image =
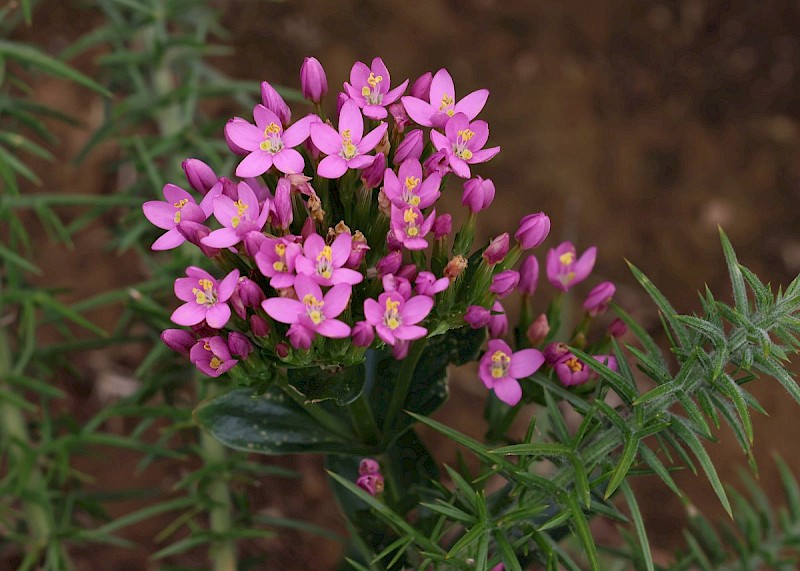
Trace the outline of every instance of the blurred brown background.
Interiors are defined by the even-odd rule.
[[[504,148],[498,157],[475,172],[494,179],[499,193],[493,208],[480,221],[486,238],[514,228],[521,214],[543,210],[553,218],[553,234],[546,247],[570,238],[582,249],[596,243],[601,253],[590,286],[605,278],[618,283],[618,301],[657,331],[656,313],[626,269],[626,257],[642,269],[683,313],[699,309],[696,292],[707,283],[720,298],[729,299],[728,283],[716,227],[723,225],[743,262],[772,285],[785,284],[800,271],[800,99],[800,9],[793,1],[613,0],[530,2],[508,0],[304,1],[271,2],[238,0],[219,2],[237,54],[218,63],[232,77],[297,87],[302,57],[314,54],[325,66],[332,92],[347,78],[352,62],[381,55],[392,73],[393,83],[447,66],[461,95],[484,86],[492,92],[482,116],[491,126],[490,143]],[[98,227],[81,236],[78,253],[41,252],[62,275],[48,282],[75,287],[77,297],[124,284],[142,274],[135,264],[102,251],[105,231]],[[316,458],[282,459],[281,464],[304,469],[304,480],[267,482],[258,501],[273,514],[304,518],[343,531]],[[793,436],[800,427],[796,405],[775,382],[763,382],[753,390],[771,416],[754,418],[762,484],[769,490],[776,477],[770,454],[777,451],[800,473]],[[655,546],[666,553],[680,543],[684,508],[657,480],[642,479],[638,488]],[[249,546],[272,552],[270,569],[330,569],[339,556],[336,543],[293,532],[284,539]],[[50,0],[39,8],[28,36],[46,49],[57,50],[89,25],[65,2]],[[451,400],[438,415],[463,431],[479,436],[484,428],[477,419],[484,393],[472,370],[458,371]],[[88,165],[46,172],[46,185],[63,191],[108,192],[107,162],[114,152],[99,152]],[[94,381],[110,370],[131,371],[130,356],[94,356],[75,394],[77,407],[98,406]],[[60,85],[56,93],[43,88],[41,99],[60,105],[91,128],[100,122],[100,102],[86,105],[85,95]],[[746,463],[732,435],[723,430],[719,445],[708,444],[724,481],[738,483],[735,470]],[[155,530],[141,525],[132,532],[143,548],[131,552],[108,548],[116,569],[145,569]],[[123,456],[81,468],[122,486],[129,484],[135,458]],[[705,480],[685,472],[678,480],[701,509],[721,514]],[[61,135],[65,157],[76,151],[88,134],[65,130]],[[165,486],[166,474],[147,471],[136,485]],[[428,435],[441,461],[453,462],[454,451]],[[457,211],[460,189],[452,189],[448,204]],[[85,560],[97,561],[96,549]],[[540,283],[543,298],[550,287]]]

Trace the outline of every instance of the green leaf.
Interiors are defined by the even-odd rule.
[[[629,267],[634,276],[639,282],[659,308],[662,316],[667,322],[677,337],[677,345],[680,347],[687,347],[691,344],[689,338],[683,326],[677,318],[677,313],[670,303],[649,279],[637,268],[632,263],[628,262]]]
[[[251,389],[236,389],[213,398],[200,404],[194,411],[194,419],[203,428],[224,444],[238,450],[268,454],[325,453],[359,453],[358,445],[349,441],[343,436],[320,424],[307,410],[296,403],[284,392],[273,386],[262,395]],[[360,450],[366,455],[369,450]]]
[[[633,491],[629,484],[623,480],[620,487],[628,505],[637,535],[641,552],[647,571],[654,571],[655,568],[643,518],[641,513]]]
[[[617,466],[609,482],[604,495],[604,499],[608,499],[613,493],[623,482],[636,456],[639,446],[639,439],[633,435],[626,436],[626,438],[622,453],[617,461]]]
[[[588,520],[574,497],[568,494],[565,499],[572,516],[572,521],[575,531],[582,546],[592,570],[596,571],[600,571],[600,568],[595,543],[589,527]]]
[[[725,232],[719,227],[719,232],[724,254],[730,277],[733,289],[734,300],[736,309],[745,316],[749,313],[749,308],[747,295],[743,276],[734,250]]]
[[[300,392],[311,403],[316,403],[328,400],[332,400],[342,407],[349,404],[358,398],[363,391],[365,379],[365,369],[363,363],[355,366],[331,369],[314,368],[288,369],[288,382]]]

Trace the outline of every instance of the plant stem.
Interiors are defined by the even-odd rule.
[[[378,443],[378,431],[373,414],[366,396],[366,392],[363,392],[354,402],[350,404],[350,409],[358,436],[364,444],[370,445],[374,445]]]
[[[392,439],[392,431],[395,420],[400,411],[406,402],[416,367],[427,343],[427,339],[424,338],[412,343],[407,356],[403,361],[397,379],[397,383],[385,417],[383,429],[382,449],[385,449],[388,444]]]

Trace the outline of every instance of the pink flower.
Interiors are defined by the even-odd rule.
[[[457,102],[454,84],[452,78],[445,68],[441,68],[433,77],[430,83],[428,102],[422,98],[405,96],[401,100],[408,114],[414,121],[423,126],[440,128],[445,126],[449,119],[458,113],[463,113],[469,120],[474,119],[483,108],[490,92],[485,89],[474,91]],[[416,81],[413,87],[412,92],[424,96],[426,82],[422,76]]]
[[[280,119],[275,113],[263,105],[256,105],[253,112],[256,125],[243,121],[229,121],[225,128],[226,135],[237,146],[249,153],[240,163],[236,170],[236,175],[243,178],[260,176],[273,166],[284,174],[301,173],[305,165],[302,155],[293,148],[302,144],[309,136],[309,125],[320,121],[316,115],[308,115],[284,130]]]
[[[457,176],[467,179],[471,176],[469,165],[486,162],[499,153],[500,147],[483,148],[488,139],[489,133],[488,123],[480,120],[472,122],[462,113],[457,113],[445,124],[445,134],[443,135],[437,131],[431,131],[431,140],[436,149],[445,153],[449,166]]]
[[[214,198],[214,216],[224,227],[213,231],[207,236],[201,239],[202,244],[216,248],[226,248],[239,243],[250,232],[260,233],[266,223],[270,208],[269,200],[265,201],[261,208],[257,198],[250,185],[240,182],[237,188],[238,192],[238,200],[235,201],[222,193]]]
[[[320,176],[331,179],[340,177],[349,169],[363,169],[371,164],[375,160],[374,156],[365,154],[375,148],[385,134],[388,125],[383,123],[363,137],[363,118],[356,102],[350,99],[343,103],[339,118],[339,128],[338,132],[329,125],[321,122],[313,123],[310,129],[311,140],[324,153],[328,155],[319,163],[317,171]]]
[[[542,212],[526,216],[521,220],[519,228],[515,234],[515,238],[523,249],[525,250],[537,247],[545,240],[549,233],[551,224],[548,216]]]
[[[479,366],[479,376],[488,389],[494,390],[496,396],[503,402],[511,406],[515,405],[521,400],[522,390],[518,379],[528,377],[540,368],[544,361],[542,353],[535,349],[525,349],[515,352],[503,341],[499,339],[493,339],[488,342],[488,349],[481,359]]]
[[[385,154],[381,152],[376,154],[373,163],[362,171],[361,180],[365,187],[369,189],[373,189],[379,187],[383,183],[384,177],[384,173],[386,169],[386,159]]]
[[[440,278],[437,280],[434,274],[428,271],[422,271],[417,276],[415,282],[415,289],[418,294],[432,297],[436,294],[446,290],[450,284],[450,280],[445,277]]]
[[[352,236],[345,232],[336,237],[331,245],[327,245],[322,237],[315,233],[311,234],[304,242],[302,255],[297,257],[295,263],[298,273],[311,277],[316,283],[322,286],[329,286],[342,283],[354,285],[363,281],[363,276],[360,272],[344,267],[351,253]]]
[[[163,195],[167,201],[147,201],[142,206],[145,217],[154,225],[167,231],[152,244],[151,249],[156,250],[166,250],[174,248],[185,242],[186,238],[179,230],[178,225],[185,220],[201,224],[206,220],[211,213],[211,201],[214,197],[210,193],[198,204],[190,193],[174,184],[168,184],[163,187]]]
[[[300,74],[301,88],[304,98],[318,104],[328,91],[328,85],[326,75],[324,69],[319,61],[313,57],[306,57],[301,67]]]
[[[555,248],[548,251],[546,262],[546,270],[548,279],[555,288],[565,292],[588,277],[592,270],[596,259],[596,247],[589,247],[580,258],[576,258],[576,250],[572,242],[564,242]]]
[[[485,179],[478,176],[466,181],[463,186],[462,205],[467,206],[470,211],[474,214],[486,209],[490,206],[494,199],[495,195],[495,187],[491,179]]]
[[[611,281],[606,281],[600,283],[591,290],[583,304],[583,308],[593,317],[605,312],[616,290],[615,286]]]
[[[518,287],[523,295],[532,296],[535,292],[537,285],[539,273],[539,264],[537,258],[530,254],[522,263],[519,271],[520,275],[520,279]]]
[[[394,164],[401,163],[410,158],[419,160],[422,154],[424,147],[423,132],[418,128],[407,133],[396,149],[394,157]]]
[[[416,325],[428,316],[433,306],[433,298],[423,295],[413,296],[406,301],[401,294],[395,291],[382,293],[377,300],[369,298],[364,301],[364,312],[367,321],[375,327],[380,338],[389,345],[395,345],[399,340],[410,341],[424,337],[427,333],[427,328]]]
[[[435,209],[425,218],[419,208],[412,206],[408,206],[405,208],[397,208],[393,206],[391,210],[391,229],[396,239],[401,242],[406,249],[411,250],[422,250],[428,247],[425,237],[428,233],[433,225],[436,215]]]
[[[275,239],[267,238],[259,251],[255,256],[256,263],[262,274],[270,278],[270,285],[276,289],[291,288],[295,280],[295,261],[301,254],[302,250],[299,245],[286,238]]]
[[[345,82],[344,87],[351,100],[355,101],[359,108],[363,109],[364,115],[372,119],[379,120],[387,117],[386,107],[398,100],[408,85],[408,79],[394,89],[390,90],[390,77],[389,72],[381,58],[374,58],[370,68],[361,62],[356,62],[351,69],[350,78],[350,83]]]
[[[384,193],[394,206],[398,208],[403,208],[407,206],[413,206],[421,210],[429,207],[440,197],[440,191],[441,177],[436,174],[432,174],[423,180],[422,164],[417,160],[412,158],[404,161],[400,166],[396,175],[392,169],[386,169],[384,176]]]
[[[491,313],[488,322],[488,331],[491,338],[499,338],[505,336],[508,331],[508,320],[504,308],[500,302],[497,301],[493,304]]]
[[[238,361],[232,358],[227,344],[223,338],[219,336],[200,338],[190,351],[190,360],[200,371],[209,376],[213,377],[217,377],[226,372],[236,365]]]
[[[310,277],[302,274],[295,279],[294,288],[298,299],[283,298],[279,297],[267,299],[262,304],[264,311],[271,317],[277,321],[289,324],[298,324],[308,330],[326,337],[335,338],[343,338],[350,335],[351,329],[346,323],[336,319],[345,309],[350,299],[352,289],[350,284],[343,283],[334,286],[323,296],[320,286]]]
[[[570,353],[566,353],[554,366],[557,375],[562,384],[566,386],[573,386],[582,384],[588,381],[590,376],[591,370],[579,359]]]
[[[224,279],[219,282],[203,269],[192,266],[186,269],[187,278],[179,278],[175,281],[174,290],[177,297],[186,303],[175,310],[171,316],[171,320],[178,325],[187,326],[197,325],[205,320],[208,325],[215,329],[221,329],[226,325],[231,315],[231,310],[227,303],[236,288],[239,276],[239,270],[232,270]]]
[[[360,461],[359,467],[359,475],[372,474],[376,474],[380,473],[380,467],[379,463],[375,460],[370,458],[365,458]]]

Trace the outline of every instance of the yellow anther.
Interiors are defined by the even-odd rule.
[[[173,219],[176,224],[180,223],[181,219],[181,211],[179,210],[175,212],[174,219]]]
[[[386,320],[386,324],[389,328],[393,330],[397,328],[400,324],[398,319],[395,317],[391,317]]]
[[[236,200],[238,201],[234,202],[234,206],[237,208],[237,212],[239,216],[242,216],[244,213],[249,207],[246,203],[244,203],[240,200]]]
[[[213,283],[211,280],[205,279],[199,279],[198,283],[204,290],[209,291],[214,288],[213,287]]]
[[[457,132],[458,137],[459,137],[465,142],[470,140],[475,136],[475,132],[469,129],[464,129]]]
[[[498,350],[492,355],[491,360],[495,363],[500,363],[505,364],[510,363],[510,356],[506,353],[500,350]]]
[[[413,208],[409,208],[404,211],[403,217],[405,223],[414,223],[418,217],[418,215]]]
[[[306,294],[303,299],[303,303],[308,306],[312,306],[313,305],[318,307],[322,307],[325,301],[319,300],[312,294]]]
[[[462,159],[466,160],[470,160],[473,156],[473,152],[468,149],[464,149],[460,154]]]
[[[272,149],[272,145],[270,141],[266,140],[263,140],[259,145],[260,150],[267,152],[270,152]]]
[[[408,200],[408,203],[414,206],[418,206],[420,204],[421,200],[419,196],[415,195]]]
[[[277,255],[282,257],[285,253],[286,249],[286,245],[282,243],[279,243],[275,245],[274,250]]]
[[[309,317],[314,324],[316,325],[320,323],[323,319],[322,313],[320,311],[316,310],[311,310],[313,311],[308,312]]]
[[[398,310],[400,303],[399,301],[394,301],[390,298],[389,297],[386,301],[385,306],[387,313],[391,312],[392,313],[396,313]]]
[[[373,72],[371,72],[367,80],[367,82],[370,86],[374,88],[383,80],[382,76],[375,76]]]
[[[239,217],[237,216],[233,216],[231,219],[231,224],[232,228],[237,228],[241,221]]]
[[[559,260],[562,265],[568,265],[574,262],[575,258],[575,254],[574,253],[570,251],[571,252],[566,252],[563,254],[559,256]]]
[[[264,131],[264,135],[265,137],[269,137],[270,135],[280,133],[281,129],[280,126],[273,122],[266,127]]]
[[[491,357],[492,364],[491,367],[491,374],[493,378],[498,379],[506,376],[507,371],[510,364],[511,358],[508,354],[498,349]]]
[[[579,372],[583,370],[583,366],[582,365],[577,358],[573,357],[565,361],[565,365],[573,372]]]
[[[412,176],[411,177],[407,177],[405,180],[405,186],[407,190],[411,191],[418,186],[421,181],[420,180],[420,179]]]
[[[222,360],[220,359],[216,356],[214,356],[210,361],[209,365],[211,369],[217,370],[222,364]]]
[[[364,97],[365,97],[369,95],[371,91],[369,87],[365,86],[363,86],[361,92]]]
[[[351,130],[349,129],[345,129],[341,134],[342,138],[345,140],[350,141],[352,137],[351,134]]]
[[[317,261],[320,261],[324,259],[330,261],[332,260],[332,250],[330,246],[326,245],[317,256]]]
[[[188,199],[181,199],[173,204],[173,206],[177,209],[179,209],[186,205],[189,201]]]
[[[203,348],[207,351],[211,351],[211,348],[209,343],[208,342],[204,342]]]
[[[440,109],[438,110],[443,111],[448,107],[452,106],[454,102],[454,99],[450,96],[446,94],[444,94],[441,99]],[[453,116],[449,113],[448,111],[448,115]]]
[[[283,272],[287,271],[286,265],[281,261],[277,261],[273,263],[273,268],[274,270],[279,272]]]
[[[203,305],[207,302],[207,297],[205,292],[196,288],[195,287],[192,291],[196,298],[196,303]]]
[[[416,227],[414,227],[413,226],[408,228],[406,232],[409,237],[416,237],[419,233],[419,229]]]
[[[451,108],[446,110],[446,114],[450,117],[452,117],[455,113],[454,109]]]

